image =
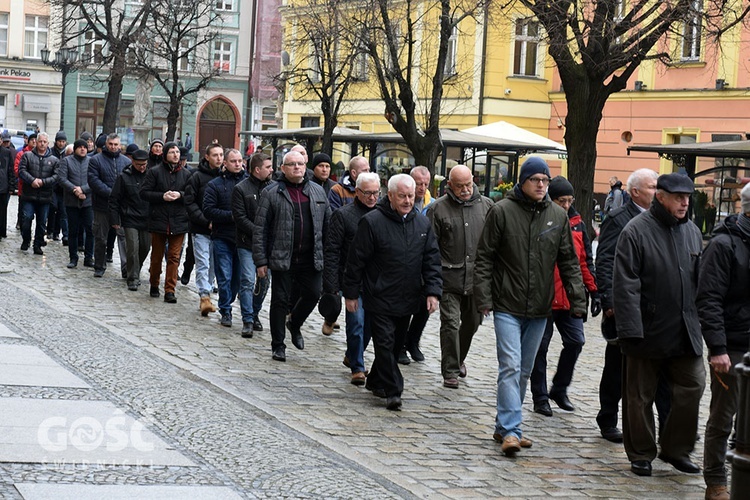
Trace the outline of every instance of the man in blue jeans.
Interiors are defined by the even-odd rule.
[[[53,155],[48,147],[49,141],[48,135],[43,132],[37,135],[34,149],[26,152],[21,156],[18,169],[19,177],[23,182],[23,191],[20,195],[22,219],[22,241],[21,250],[27,251],[31,243],[31,227],[32,221],[36,216],[36,227],[33,244],[33,253],[37,255],[43,255],[42,247],[46,244],[44,238],[46,234],[46,224],[49,207],[52,201],[54,190],[59,180],[57,171],[59,160]]]
[[[344,206],[333,212],[325,244],[325,252],[323,282],[323,292],[338,296],[341,286],[351,244],[355,237],[360,219],[376,207],[379,196],[380,179],[377,174],[366,172],[357,177],[354,202]],[[351,383],[360,386],[365,384],[366,379],[363,354],[370,340],[370,334],[364,328],[364,312],[362,308],[362,299],[360,294],[357,311],[352,312],[346,311],[346,327],[347,349],[343,364],[351,369]]]
[[[474,282],[474,294],[478,310],[487,316],[493,310],[498,362],[497,416],[493,438],[502,444],[503,454],[512,457],[523,447],[530,447],[533,443],[522,434],[522,405],[528,380],[544,331],[547,319],[551,314],[554,295],[554,273],[556,263],[570,303],[572,316],[582,317],[586,310],[586,301],[578,258],[576,254],[566,211],[552,202],[546,194],[550,179],[549,168],[544,160],[538,157],[529,157],[523,165],[515,188],[489,210],[476,252]]]

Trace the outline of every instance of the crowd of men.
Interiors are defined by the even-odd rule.
[[[430,197],[430,170],[421,166],[388,179],[384,197],[380,179],[363,156],[353,157],[340,181],[331,179],[331,158],[321,152],[310,161],[304,147],[297,145],[284,155],[280,171],[274,174],[271,158],[261,152],[244,159],[240,151],[211,143],[196,168],[187,167],[187,151],[174,142],[152,141],[147,151],[131,144],[124,152],[117,134],[102,135],[95,141],[87,132],[69,146],[64,132],[58,132],[52,147],[47,133],[30,136],[24,151],[14,152],[5,135],[0,150],[0,239],[6,237],[8,199],[18,186],[21,250],[41,255],[49,238],[68,246],[70,270],[77,268],[81,252],[96,278],[103,278],[117,241],[122,275],[130,291],[139,291],[142,266],[149,254],[149,295],[175,304],[177,281],[187,284],[194,269],[202,316],[219,311],[221,326],[233,326],[233,303],[239,298],[243,338],[263,329],[259,313],[270,287],[269,326],[273,361],[286,361],[286,330],[295,349],[306,347],[301,329],[317,306],[323,318],[322,334],[333,334],[344,303],[347,348],[343,363],[351,372],[351,382],[384,399],[387,410],[401,410],[404,380],[398,365],[425,359],[418,344],[429,315],[440,309],[440,364],[444,387],[459,390],[473,336],[484,318],[493,318],[498,364],[496,415],[493,437],[510,458],[533,443],[523,432],[522,406],[530,379],[534,411],[551,418],[551,400],[563,411],[576,410],[567,393],[584,341],[583,322],[602,313],[602,332],[606,340],[597,420],[603,439],[623,443],[634,474],[649,477],[656,456],[685,473],[701,472],[690,456],[697,440],[699,404],[706,384],[702,344],[708,345],[712,395],[704,445],[706,499],[729,499],[724,461],[738,403],[737,365],[750,343],[750,314],[745,306],[750,294],[750,185],[741,191],[742,214],[726,218],[706,247],[688,212],[694,182],[680,173],[660,175],[646,168],[632,173],[617,206],[611,206],[601,227],[595,262],[584,218],[574,209],[574,188],[563,176],[552,178],[545,160],[529,156],[520,168],[517,185],[496,203],[480,194],[470,169],[460,164],[450,170],[444,196]],[[556,326],[564,345],[550,389],[546,386],[547,353]],[[368,372],[363,354],[372,341],[375,357]],[[658,439],[653,414],[654,404],[659,414]],[[617,425],[620,399],[622,403],[622,432]],[[218,310],[210,296],[218,290]]]

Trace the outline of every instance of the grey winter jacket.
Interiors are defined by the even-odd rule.
[[[253,257],[257,267],[267,266],[272,270],[286,271],[290,269],[293,251],[295,213],[291,198],[287,190],[285,181],[273,181],[261,193],[255,220],[257,231],[253,236]],[[327,232],[331,211],[323,187],[304,179],[302,192],[309,198],[313,227],[313,259],[315,270],[322,271],[324,264],[324,237]]]
[[[90,157],[86,156],[80,158],[73,154],[61,159],[58,169],[59,180],[64,192],[64,205],[67,207],[83,208],[92,206],[92,192],[88,182],[88,170]],[[80,200],[72,191],[79,185],[86,196],[85,200]]]

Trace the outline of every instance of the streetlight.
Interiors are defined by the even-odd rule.
[[[41,57],[44,64],[53,68],[57,71],[61,71],[62,79],[61,108],[61,116],[60,120],[61,124],[60,130],[65,130],[65,101],[66,81],[68,73],[73,72],[77,70],[78,56],[78,50],[74,48],[70,49],[66,47],[62,48],[55,54],[53,58],[50,58],[51,54],[50,50],[45,46],[41,51]]]

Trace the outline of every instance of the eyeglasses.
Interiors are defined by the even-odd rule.
[[[364,196],[369,197],[377,196],[379,195],[379,191],[365,191],[361,189],[357,188]]]
[[[571,196],[566,196],[568,197],[560,197],[555,200],[560,204],[568,205],[572,205],[575,201],[575,198]]]
[[[526,181],[532,182],[530,183],[541,184],[540,183],[545,185],[549,184],[550,180],[548,177],[530,177],[526,179],[528,180]]]
[[[284,166],[304,166],[307,164],[304,162],[286,162],[285,161]]]

